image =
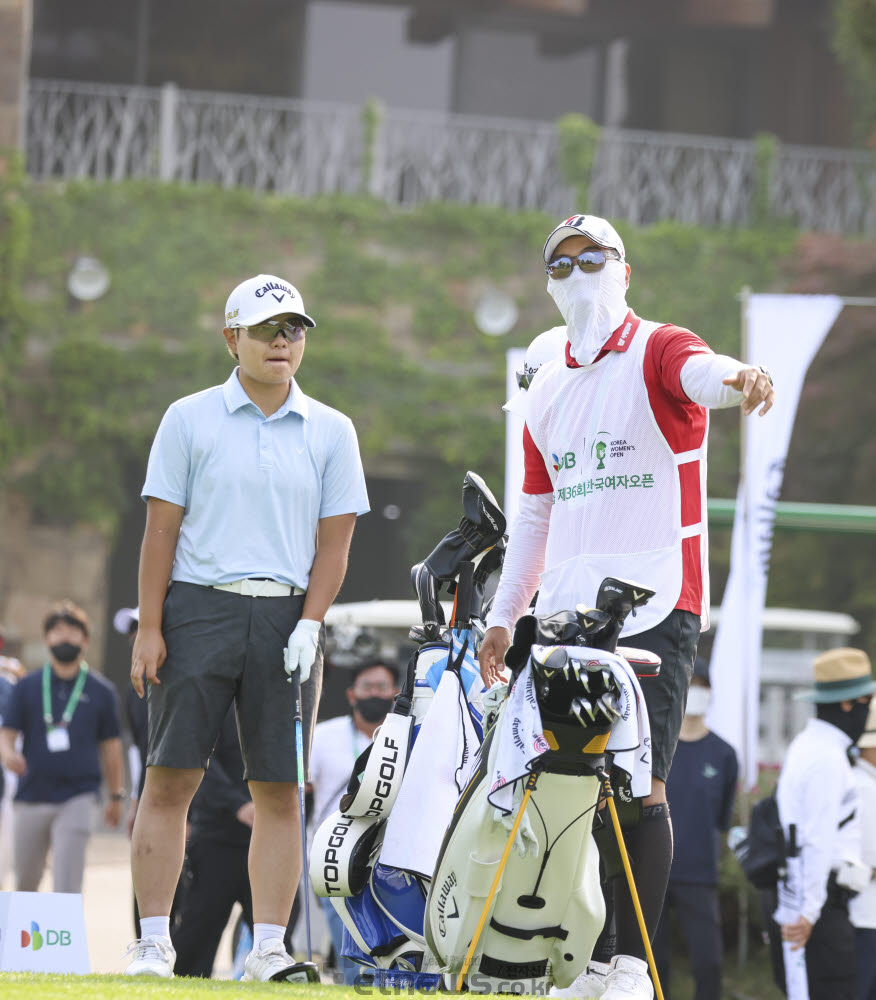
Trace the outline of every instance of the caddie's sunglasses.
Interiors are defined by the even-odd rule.
[[[620,254],[612,249],[602,249],[592,248],[584,251],[575,257],[561,256],[553,260],[546,265],[545,269],[548,276],[557,279],[564,279],[570,276],[576,264],[584,273],[594,273],[600,271],[604,268],[607,259],[621,260]]]
[[[301,317],[293,317],[285,320],[268,320],[261,324],[241,328],[246,330],[250,337],[264,343],[270,343],[275,340],[278,334],[282,333],[288,341],[293,342],[297,341],[305,331],[307,325]]]

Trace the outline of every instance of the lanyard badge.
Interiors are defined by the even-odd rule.
[[[88,665],[83,660],[76,681],[66,703],[59,723],[55,724],[51,701],[51,668],[49,664],[44,665],[42,675],[42,704],[46,735],[47,747],[50,752],[64,752],[70,749],[69,725],[73,717],[85,684],[88,671]]]

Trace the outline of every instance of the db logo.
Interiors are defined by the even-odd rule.
[[[537,735],[534,741],[533,746],[536,753],[541,754],[547,752],[550,748],[548,742],[542,735]]]
[[[68,930],[47,930],[44,936],[40,931],[39,925],[32,921],[30,932],[21,930],[21,947],[26,949],[29,945],[34,951],[39,950],[45,945],[50,946],[56,945],[67,946],[71,944],[71,936]]]
[[[501,787],[507,784],[507,780],[500,775],[491,788],[491,792],[494,792]]]

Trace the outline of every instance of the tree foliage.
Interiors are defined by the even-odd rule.
[[[836,0],[835,11],[834,49],[848,76],[857,108],[857,114],[862,138],[872,146],[876,143],[876,0]]]
[[[207,188],[144,183],[28,185],[20,176],[1,205],[18,220],[0,228],[0,252],[9,263],[0,276],[0,297],[14,305],[0,313],[3,376],[9,414],[1,435],[8,454],[4,485],[24,495],[39,520],[52,523],[89,522],[113,533],[131,496],[130,479],[142,481],[148,449],[161,415],[172,400],[225,380],[232,366],[220,335],[225,298],[238,280],[261,271],[288,276],[300,289],[318,328],[310,334],[299,378],[303,390],[350,415],[357,428],[367,472],[374,477],[402,474],[421,483],[423,501],[408,528],[409,564],[419,560],[458,517],[459,492],[465,469],[475,469],[501,495],[504,457],[505,352],[559,321],[540,266],[541,243],[556,221],[540,214],[441,203],[401,211],[365,197],[298,200]],[[876,285],[876,262],[862,245],[819,237],[803,239],[781,227],[717,231],[666,222],[642,228],[618,224],[632,268],[629,302],[643,317],[685,325],[701,334],[720,353],[739,354],[739,290],[747,284],[755,291],[836,291],[860,295]],[[817,364],[786,476],[786,499],[868,503],[873,496],[871,417],[855,421],[854,404],[864,369],[840,350],[868,333],[855,327],[828,365]],[[876,620],[876,598],[833,563],[834,540],[777,535],[769,601],[834,608],[832,588],[864,623]],[[735,494],[738,459],[738,414],[714,413],[710,447],[710,491],[715,497]],[[506,338],[488,338],[475,330],[472,311],[487,283],[504,289],[519,305],[519,324]],[[97,302],[75,306],[66,294],[66,275],[80,253],[99,257],[112,273],[111,289]],[[713,575],[719,583],[727,567],[727,532],[713,548]],[[849,541],[844,564],[864,563],[868,548]],[[826,415],[836,406],[845,414],[840,426]]]

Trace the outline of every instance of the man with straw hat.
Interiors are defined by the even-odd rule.
[[[871,697],[876,688],[869,658],[861,649],[837,648],[819,655],[814,664],[814,687],[798,696],[815,703],[816,715],[791,743],[777,786],[778,811],[788,841],[793,827],[800,860],[799,915],[795,921],[781,923],[781,935],[792,951],[805,947],[806,974],[810,1000],[857,1000],[855,938],[847,907],[852,896],[869,882],[870,871],[861,863],[861,829],[856,788],[848,752],[865,730]]]

